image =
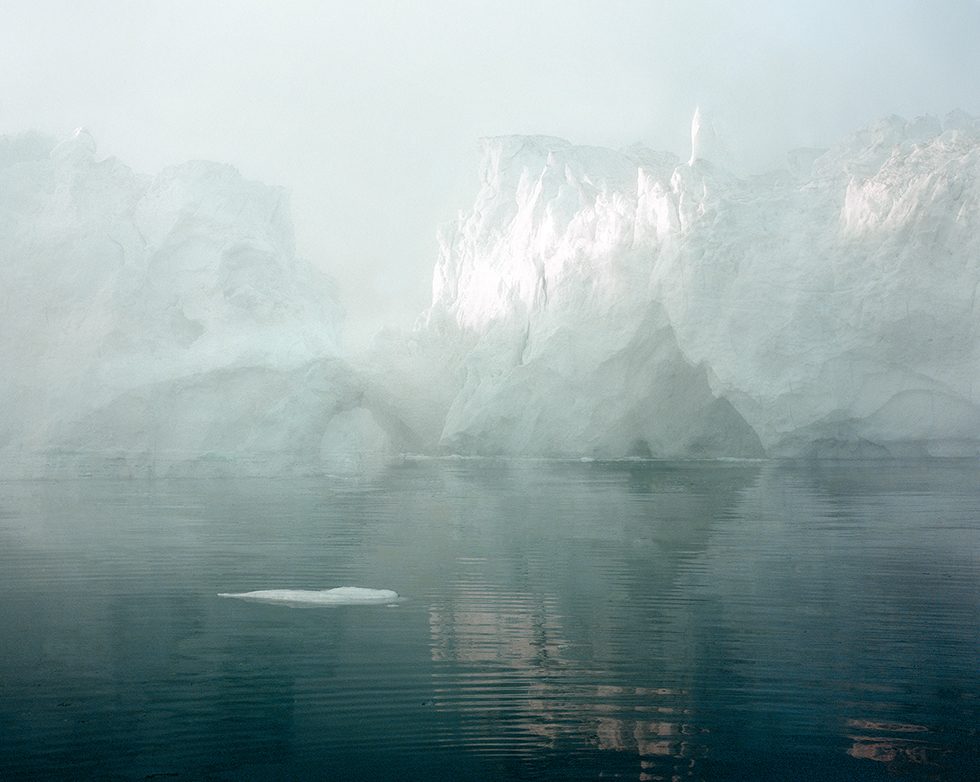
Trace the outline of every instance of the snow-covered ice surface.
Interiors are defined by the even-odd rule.
[[[219,597],[237,598],[251,601],[292,605],[330,606],[353,605],[387,605],[396,604],[400,599],[398,593],[393,590],[365,588],[348,586],[322,590],[307,590],[285,589],[261,590],[238,593],[218,593]]]
[[[620,151],[578,146],[550,137],[505,137],[486,140],[480,190],[474,206],[444,231],[433,284],[433,303],[421,327],[425,339],[455,348],[455,384],[440,437],[443,448],[459,452],[607,457],[638,455],[673,457],[787,455],[976,455],[980,441],[980,313],[980,122],[959,112],[940,120],[890,117],[859,131],[829,150],[794,150],[785,171],[745,178],[730,174],[709,120],[698,113],[689,162],[641,148]]]

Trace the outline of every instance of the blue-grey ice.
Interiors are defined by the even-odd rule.
[[[364,588],[348,586],[321,590],[283,589],[261,590],[237,593],[218,593],[220,597],[238,598],[245,600],[272,603],[281,603],[291,605],[314,605],[329,606],[352,605],[389,605],[399,600],[399,594],[393,590]]]
[[[980,119],[956,111],[946,117],[884,118],[824,149],[794,149],[782,170],[748,178],[739,174],[710,115],[699,110],[692,123],[690,157],[637,147],[616,151],[539,135],[487,138],[474,205],[442,229],[430,304],[410,334],[387,333],[356,365],[341,355],[342,308],[333,288],[298,252],[283,191],[247,180],[229,166],[195,161],[143,178],[113,157],[100,157],[92,136],[82,129],[60,145],[35,134],[0,138],[0,368],[0,474],[26,477],[107,469],[128,475],[319,474],[348,477],[376,470],[399,452],[538,458],[742,458],[820,456],[965,456],[980,455]]]

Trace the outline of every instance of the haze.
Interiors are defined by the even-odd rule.
[[[35,128],[60,137],[85,124],[99,141],[100,149],[148,173],[193,157],[233,163],[248,177],[287,187],[301,251],[338,280],[348,316],[348,341],[357,348],[385,323],[405,328],[428,303],[437,225],[468,205],[476,188],[476,141],[479,136],[538,132],[609,147],[636,143],[686,154],[690,115],[697,104],[710,106],[733,134],[728,143],[755,169],[777,164],[787,148],[824,144],[884,114],[944,113],[956,107],[980,113],[980,5],[975,0],[838,2],[536,2],[257,2],[31,2],[4,3],[0,40],[0,133]]]

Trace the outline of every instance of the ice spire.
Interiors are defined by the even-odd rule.
[[[695,110],[692,120],[691,129],[691,157],[688,164],[693,164],[699,160],[711,160],[718,163],[717,157],[722,156],[722,145],[715,127],[710,117],[706,117],[699,104]]]

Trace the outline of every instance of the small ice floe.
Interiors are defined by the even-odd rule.
[[[286,589],[261,590],[238,593],[218,593],[219,597],[236,598],[251,601],[301,606],[389,605],[397,604],[400,600],[398,593],[392,590],[355,587],[348,586],[322,590],[308,590]]]

